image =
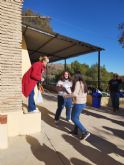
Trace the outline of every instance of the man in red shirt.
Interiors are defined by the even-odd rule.
[[[44,57],[41,57],[39,61],[34,63],[24,75],[22,79],[22,92],[25,97],[28,97],[28,112],[36,112],[36,107],[34,99],[34,88],[37,84],[39,80],[40,81],[42,78],[42,73],[45,71],[47,63],[49,62],[49,60],[47,56],[42,56]]]

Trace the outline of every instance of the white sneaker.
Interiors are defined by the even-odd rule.
[[[38,111],[40,110],[36,109],[32,111],[33,113],[40,112]]]
[[[73,123],[71,119],[68,120],[66,119],[67,122],[72,123]]]
[[[84,132],[80,138],[81,140],[85,140],[90,136],[90,132],[86,132],[85,134]]]

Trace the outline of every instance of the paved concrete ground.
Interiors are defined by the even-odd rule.
[[[24,136],[20,136],[9,138],[9,148],[6,150],[0,150],[0,165],[72,165],[88,165],[92,164],[103,165],[120,165],[124,164],[124,109],[116,113],[111,113],[111,110],[107,109],[94,109],[88,106],[85,111],[81,115],[81,120],[91,133],[91,136],[85,141],[81,141],[76,137],[69,134],[69,130],[73,128],[73,125],[65,121],[65,110],[63,110],[61,120],[58,127],[54,124],[54,116],[56,109],[57,104],[55,95],[46,93],[44,96],[44,101],[43,106],[38,108],[41,110],[42,132],[30,135]]]

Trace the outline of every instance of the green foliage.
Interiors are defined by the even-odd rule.
[[[88,76],[88,80],[95,81],[97,81],[98,73],[98,66],[99,65],[95,64],[91,66],[87,71],[86,75]]]
[[[22,21],[23,23],[34,27],[38,29],[45,30],[43,31],[51,32],[52,30],[50,23],[50,19],[46,17],[44,18],[39,14],[34,12],[30,9],[28,9],[22,12]],[[27,17],[28,16],[30,17]]]
[[[72,63],[67,65],[66,71],[68,71],[71,75],[75,74],[75,72],[80,70],[80,71],[83,75],[86,81],[88,86],[92,87],[97,88],[98,84],[98,65],[97,63],[91,66],[90,66],[86,64],[81,64],[80,62],[76,61],[72,62]],[[64,65],[62,64],[50,64],[48,69],[49,75],[48,73],[49,81],[49,82],[56,83],[60,77],[64,70]],[[108,90],[108,82],[113,76],[113,72],[108,72],[106,69],[105,65],[104,65],[100,67],[101,79],[101,87],[103,90],[104,91]]]
[[[74,72],[79,71],[82,73],[83,73],[82,66],[78,61],[75,61],[71,63],[71,67],[72,73],[76,73]]]
[[[82,68],[82,72],[85,76],[86,75],[88,70],[90,69],[89,66],[90,65],[85,64],[81,64]]]

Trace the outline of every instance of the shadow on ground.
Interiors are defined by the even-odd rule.
[[[45,144],[43,144],[41,145],[37,139],[31,136],[27,135],[26,137],[26,141],[30,144],[30,146],[32,153],[35,157],[37,159],[40,161],[44,162],[45,164],[46,165],[71,165],[71,161],[73,164],[74,165],[90,165],[90,164],[82,160],[80,160],[74,157],[73,156],[70,160],[67,158],[61,153],[55,150],[55,149],[56,148],[52,149]]]
[[[95,108],[91,106],[87,106],[87,109],[92,110],[97,112],[108,113],[106,114],[111,114],[119,116],[124,116],[124,108],[120,108],[117,112],[113,112],[112,109],[112,107],[103,107],[103,106],[99,108]]]
[[[49,147],[45,144],[43,144],[41,145],[37,139],[33,137],[28,135],[27,137],[26,135],[26,140],[30,145],[31,150],[34,156],[40,161],[44,162],[45,164],[46,165],[57,165],[61,164],[60,165],[64,164],[71,165],[69,160],[62,154],[61,153],[54,150]]]
[[[102,127],[107,130],[112,132],[113,134],[114,135],[124,140],[124,131],[122,130],[117,129],[104,126]]]
[[[63,138],[75,149],[81,154],[92,162],[98,165],[106,165],[104,164],[113,165],[121,165],[123,164],[119,162],[107,154],[109,154],[115,152],[117,154],[122,156],[124,155],[123,150],[118,149],[115,145],[107,141],[106,140],[99,137],[96,137],[98,136],[92,134],[89,138],[88,142],[92,144],[92,145],[96,147],[96,149],[91,147],[87,145],[86,145],[85,141],[82,143],[78,140],[71,136],[67,135],[62,135]]]
[[[56,125],[54,121],[54,118],[55,114],[51,112],[47,109],[43,107],[39,106],[38,107],[42,114],[41,116],[41,120],[42,120],[49,125],[55,128],[56,129],[58,129],[65,132],[69,133],[70,132],[68,131],[73,129],[73,125],[65,120],[63,117],[61,117],[59,123]]]
[[[84,113],[85,115],[89,115],[95,117],[95,118],[99,118],[111,121],[112,122],[121,126],[124,126],[124,122],[122,121],[117,120],[113,119],[110,118],[100,114],[96,113],[94,112],[96,111],[90,112],[92,111],[85,110]]]
[[[124,151],[116,146],[116,145],[110,142],[105,139],[100,137],[101,136],[97,136],[94,134],[92,134],[87,141],[94,146],[103,153],[105,154],[109,154],[114,153],[123,157],[124,157]]]

